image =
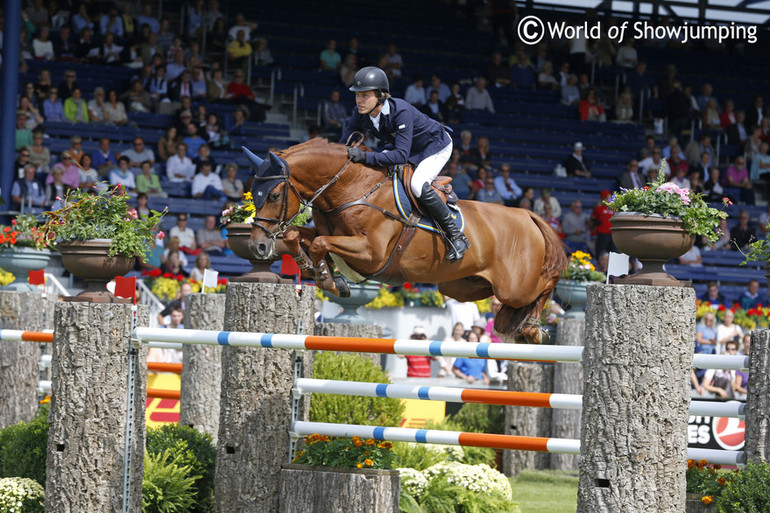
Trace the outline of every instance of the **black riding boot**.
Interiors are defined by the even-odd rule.
[[[446,252],[445,260],[452,262],[462,259],[466,250],[470,247],[470,243],[457,226],[449,209],[430,185],[427,183],[423,185],[420,199],[419,197],[420,204],[438,224],[445,234]]]

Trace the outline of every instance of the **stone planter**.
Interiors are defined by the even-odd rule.
[[[713,503],[709,505],[703,504],[702,500],[702,495],[693,493],[686,493],[686,506],[685,513],[710,513],[714,511]]]
[[[379,293],[380,285],[376,283],[365,282],[360,284],[349,284],[350,292],[350,296],[346,298],[329,295],[329,300],[343,307],[345,311],[332,319],[330,322],[341,323],[366,324],[370,322],[363,316],[358,313],[358,308],[367,304],[376,298]]]
[[[65,301],[89,302],[98,303],[132,303],[130,298],[115,298],[106,288],[106,284],[117,276],[123,276],[132,270],[136,261],[136,257],[108,256],[109,247],[111,243],[111,239],[94,239],[86,241],[72,241],[59,243],[59,248],[62,258],[62,264],[71,274],[86,281],[87,287],[78,295],[64,298]]]
[[[230,249],[239,257],[249,261],[252,265],[252,269],[248,272],[238,277],[232,278],[231,281],[236,282],[252,282],[275,283],[282,283],[291,284],[292,280],[284,279],[270,270],[270,266],[276,260],[267,260],[257,259],[252,252],[249,246],[251,238],[252,225],[245,223],[233,223],[227,226],[227,236]],[[280,255],[289,254],[288,248],[284,245],[282,238],[277,238],[275,244],[275,251],[276,255]]]
[[[556,292],[566,305],[568,305],[572,308],[564,314],[563,317],[572,318],[584,318],[585,314],[584,310],[587,300],[586,286],[589,282],[581,281],[577,281],[561,279],[557,284],[555,288]]]
[[[281,472],[279,513],[323,513],[334,512],[357,513],[399,513],[400,486],[399,472],[395,470],[357,469],[322,467],[312,467],[303,465],[289,464],[282,466]]]
[[[683,220],[676,218],[666,218],[656,215],[645,216],[639,213],[621,212],[611,218],[613,240],[618,250],[640,260],[644,268],[639,273],[623,278],[615,278],[614,283],[625,284],[668,286],[689,286],[689,283],[676,280],[662,268],[667,261],[678,257],[690,250],[696,238],[684,229]]]
[[[29,291],[36,291],[37,287],[29,285],[27,281],[29,271],[44,269],[47,265],[51,257],[51,251],[46,249],[40,250],[28,247],[16,247],[12,248],[4,248],[0,250],[0,268],[14,275],[16,280],[12,283],[2,288],[4,290]]]

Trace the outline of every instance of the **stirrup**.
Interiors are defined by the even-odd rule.
[[[465,253],[470,246],[468,239],[464,236],[456,239],[446,239],[447,253],[446,251],[445,259],[450,262],[455,262],[461,260],[464,256]]]

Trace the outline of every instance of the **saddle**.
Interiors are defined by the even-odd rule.
[[[459,200],[456,194],[455,194],[451,185],[452,178],[447,176],[437,176],[431,183],[431,187],[434,189],[445,204],[455,203]],[[414,196],[411,187],[411,183],[414,173],[414,169],[412,165],[408,163],[397,167],[396,171],[399,177],[402,181],[406,190],[408,196],[412,204],[419,213],[424,216],[429,217],[420,209],[420,205],[418,201]]]

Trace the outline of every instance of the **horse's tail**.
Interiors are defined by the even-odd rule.
[[[542,291],[534,301],[520,308],[516,308],[503,304],[495,317],[495,330],[504,335],[516,337],[523,328],[530,323],[534,324],[534,318],[539,317],[543,307],[556,284],[563,269],[567,268],[568,260],[564,248],[564,244],[553,229],[537,214],[530,212],[530,217],[542,234],[545,245],[543,264],[541,270],[541,283],[544,283]]]

